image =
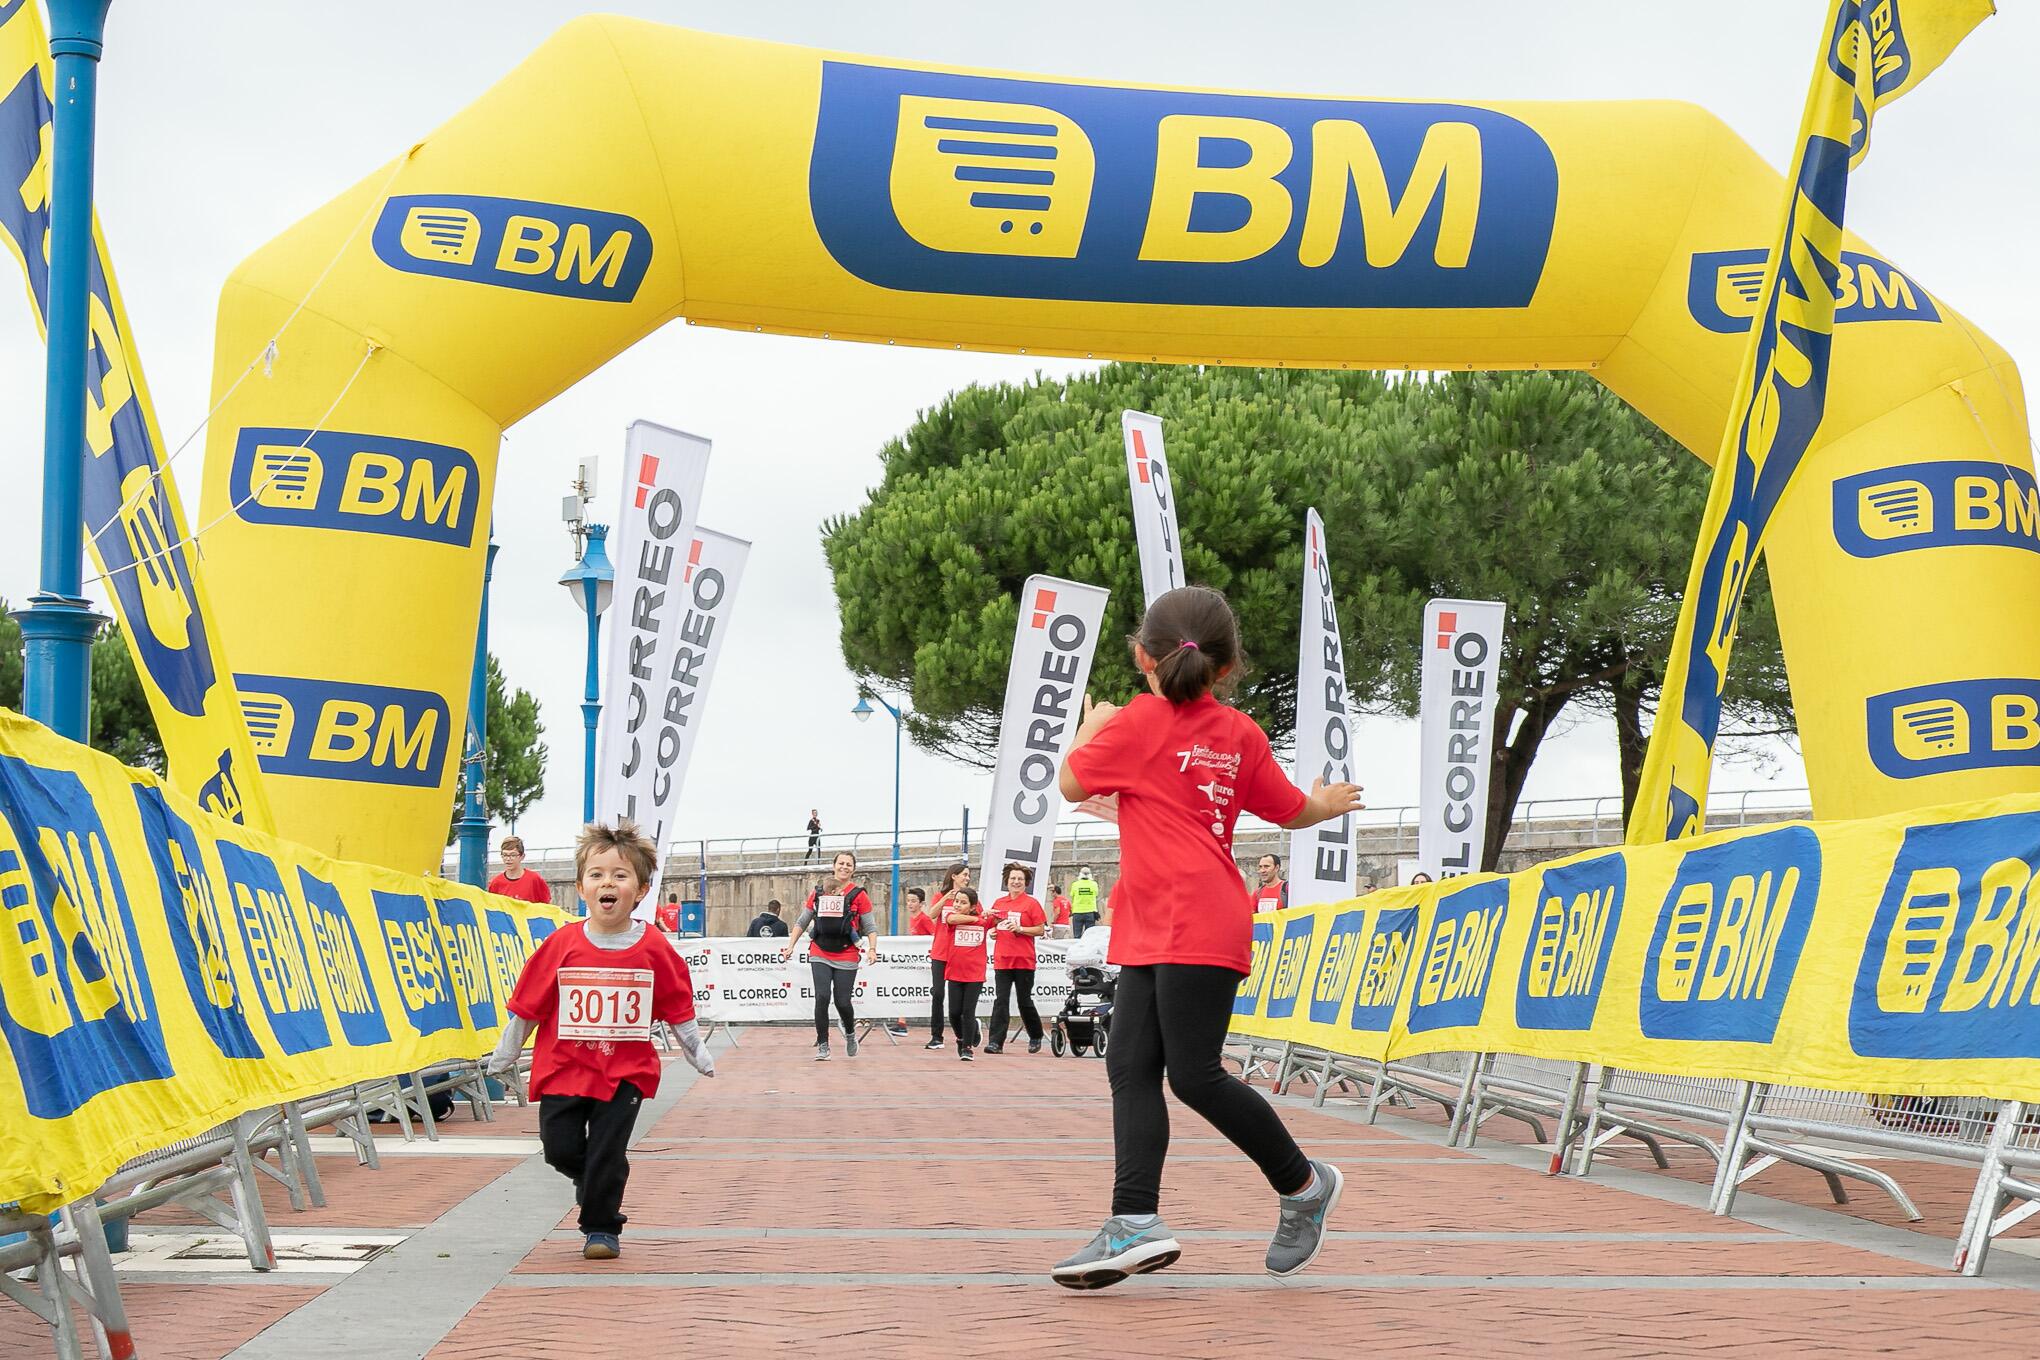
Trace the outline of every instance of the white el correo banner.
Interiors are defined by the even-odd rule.
[[[1418,859],[1420,870],[1438,879],[1479,871],[1484,853],[1497,686],[1507,606],[1499,602],[1433,599],[1425,610],[1422,648],[1420,711],[1420,792]]]
[[[1314,507],[1307,512],[1302,575],[1302,604],[1295,726],[1295,777],[1306,790],[1320,777],[1329,783],[1351,781],[1353,770],[1351,710],[1322,519]],[[1287,881],[1290,906],[1347,900],[1355,896],[1354,817],[1350,815],[1291,833]]]
[[[696,528],[679,575],[679,624],[662,666],[658,693],[659,733],[652,757],[653,771],[648,832],[654,837],[658,858],[651,889],[634,916],[650,921],[656,913],[670,827],[699,734],[716,665],[727,647],[730,619],[751,543],[704,528]]]
[[[1083,702],[1109,592],[1103,588],[1037,574],[1027,579],[1022,592],[1003,711],[991,809],[981,843],[984,857],[978,882],[988,901],[1003,892],[1002,867],[1017,862],[1032,869],[1037,899],[1048,874],[1062,798],[1057,787],[1059,769],[1082,717]]]
[[[619,511],[608,542],[616,576],[608,617],[594,806],[597,821],[627,816],[663,846],[659,789],[670,781],[680,752],[680,725],[668,714],[674,686],[670,662],[689,603],[689,583],[683,580],[694,538],[711,445],[708,440],[640,420],[629,426]]]
[[[1150,604],[1167,591],[1186,585],[1173,489],[1164,447],[1161,418],[1136,411],[1123,411],[1122,424],[1145,603]]]
[[[781,959],[784,940],[771,938],[671,938],[671,942],[687,964],[694,984],[697,1016],[703,1023],[764,1023],[812,1020],[815,996],[805,941],[790,962]],[[929,962],[930,936],[880,936],[877,964],[859,966],[852,1004],[860,1018],[925,1018],[930,1012],[931,972]],[[1045,1022],[1060,1011],[1069,991],[1066,957],[1068,941],[1039,938],[1033,996]],[[994,991],[987,985],[979,997],[978,1014],[989,1015]]]

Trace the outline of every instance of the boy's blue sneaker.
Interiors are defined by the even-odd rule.
[[[608,1233],[590,1233],[586,1235],[583,1253],[584,1259],[595,1260],[610,1260],[618,1258],[620,1254],[620,1240],[618,1234]]]
[[[1052,1268],[1053,1281],[1071,1289],[1094,1290],[1117,1284],[1132,1275],[1160,1270],[1180,1259],[1181,1248],[1159,1216],[1144,1227],[1135,1227],[1122,1217],[1109,1218],[1090,1244]]]

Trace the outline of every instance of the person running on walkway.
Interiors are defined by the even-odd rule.
[[[811,814],[806,827],[808,837],[806,850],[803,861],[804,864],[812,860],[819,860],[821,844],[822,824],[819,818],[818,809],[811,809]]]
[[[551,904],[550,888],[541,876],[523,868],[527,848],[520,837],[513,835],[504,837],[499,847],[504,868],[486,885],[489,893],[513,898],[535,904]]]
[[[990,1020],[990,1037],[983,1050],[987,1055],[1002,1053],[1008,1031],[1010,997],[1017,991],[1019,1015],[1029,1040],[1028,1052],[1038,1053],[1042,1045],[1043,1027],[1033,1000],[1036,960],[1035,939],[1046,932],[1046,914],[1040,902],[1030,895],[1032,871],[1020,863],[1008,863],[1003,871],[1007,892],[988,909],[995,923],[992,965],[996,975],[994,999]]]
[[[948,1011],[960,1059],[969,1063],[981,1038],[976,1009],[987,974],[990,913],[983,909],[976,891],[966,886],[950,890],[943,917],[951,929],[951,947],[945,970]]]
[[[1099,883],[1093,878],[1090,867],[1083,867],[1071,885],[1070,890],[1073,935],[1080,939],[1087,929],[1096,924],[1101,895]]]
[[[653,1099],[660,1085],[661,1058],[650,1037],[654,1020],[673,1026],[688,1062],[706,1077],[715,1073],[695,1019],[692,978],[682,958],[659,933],[632,919],[632,909],[646,896],[657,858],[654,845],[627,820],[585,827],[576,849],[578,888],[590,914],[551,933],[528,958],[513,989],[501,1039],[484,1068],[499,1077],[514,1071],[527,1037],[537,1032],[528,1094],[539,1102],[539,1135],[546,1163],[574,1182],[585,1259],[610,1260],[620,1255],[621,1206],[629,1175],[626,1151],[642,1101]]]
[[[832,863],[833,882],[818,885],[810,894],[797,919],[782,958],[791,961],[804,935],[811,935],[809,955],[815,1002],[816,1062],[830,1059],[829,1014],[831,998],[844,1028],[846,1054],[854,1059],[860,1051],[852,1002],[859,962],[877,963],[876,913],[866,892],[854,882],[857,857],[849,850],[838,852]]]
[[[1288,905],[1287,884],[1283,877],[1280,856],[1268,852],[1259,857],[1256,867],[1259,884],[1254,896],[1254,911],[1259,912],[1271,912],[1285,909]]]
[[[1114,890],[1109,960],[1120,967],[1106,1063],[1112,1095],[1116,1169],[1110,1216],[1090,1243],[1052,1268],[1054,1281],[1075,1289],[1097,1289],[1176,1262],[1182,1250],[1159,1215],[1159,1191],[1170,1131],[1162,1084],[1254,1160],[1279,1197],[1279,1221],[1264,1264],[1272,1276],[1294,1275],[1315,1259],[1343,1184],[1330,1162],[1307,1158],[1269,1102],[1222,1067],[1221,1054],[1238,985],[1250,969],[1252,906],[1232,856],[1232,830],[1242,810],[1295,831],[1359,810],[1359,787],[1316,781],[1308,795],[1290,783],[1274,760],[1266,735],[1244,714],[1219,702],[1212,690],[1237,680],[1242,663],[1236,618],[1222,594],[1187,586],[1163,594],[1147,610],[1131,650],[1150,690],[1121,709],[1086,697],[1084,716],[1059,775],[1060,792],[1073,803],[1100,794],[1119,794],[1122,874]]]
[[[924,1047],[929,1050],[938,1050],[944,1047],[944,1015],[946,992],[946,966],[952,946],[953,929],[945,918],[957,892],[969,885],[971,872],[967,864],[956,861],[944,871],[937,896],[930,909],[934,924],[930,955],[931,990],[930,1039]]]

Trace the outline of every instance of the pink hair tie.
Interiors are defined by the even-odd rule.
[[[1182,648],[1196,651],[1201,650],[1195,641],[1185,640],[1180,644]]]

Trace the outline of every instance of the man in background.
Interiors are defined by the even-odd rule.
[[[548,886],[541,876],[523,869],[526,849],[522,839],[514,835],[503,838],[499,850],[504,867],[486,886],[489,893],[513,898],[535,904],[550,904],[552,900]]]
[[[789,928],[782,918],[783,906],[777,898],[769,901],[765,909],[750,922],[745,932],[746,938],[786,937],[789,933]]]
[[[1288,906],[1286,882],[1283,877],[1280,856],[1270,853],[1259,857],[1256,868],[1260,886],[1254,895],[1256,912],[1283,910]]]
[[[813,860],[819,860],[821,841],[822,825],[819,819],[818,809],[812,809],[806,828],[808,835],[807,848],[803,863]]]

